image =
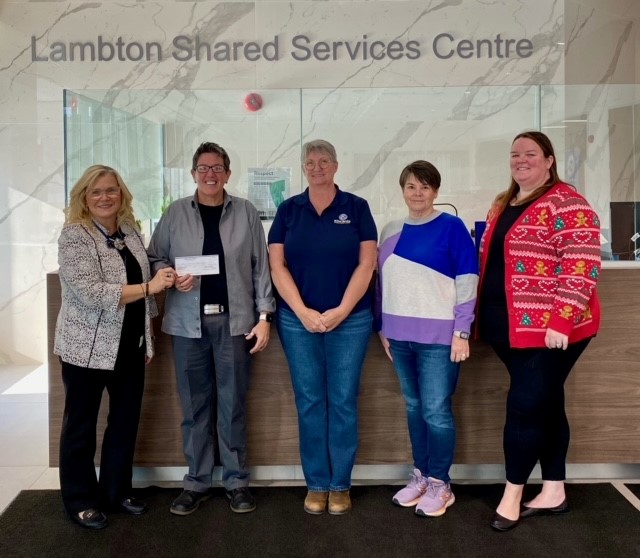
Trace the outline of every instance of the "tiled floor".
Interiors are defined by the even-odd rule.
[[[4,510],[21,490],[29,488],[58,488],[57,470],[48,468],[48,431],[47,370],[45,365],[37,367],[33,366],[0,366],[0,448],[0,510]]]
[[[48,467],[48,386],[46,365],[38,366],[0,366],[0,514],[22,489],[59,489],[58,470]],[[601,482],[611,480],[614,485],[640,511],[640,500],[624,487],[624,482],[638,482],[640,465],[617,466],[613,465],[575,466],[569,465],[568,472],[572,482]],[[179,486],[179,480],[184,472],[182,468],[137,469],[134,474],[135,484],[142,486],[151,483],[164,486]],[[502,467],[488,466],[472,468],[458,465],[454,467],[453,476],[457,479],[469,479],[463,482],[500,481]],[[360,483],[375,483],[377,478],[385,478],[388,483],[401,468],[397,467],[366,466],[359,466],[354,472],[354,478]],[[292,484],[292,481],[273,481],[289,474],[280,467],[260,467],[251,473],[255,484],[273,485],[282,484]],[[289,477],[299,479],[301,475],[297,472]]]

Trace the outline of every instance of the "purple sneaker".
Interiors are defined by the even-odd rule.
[[[418,502],[427,490],[428,481],[421,474],[419,469],[414,469],[410,482],[402,489],[395,494],[392,500],[394,504],[404,507],[411,507],[418,503]]]
[[[455,497],[451,489],[450,484],[430,477],[427,480],[428,485],[425,493],[419,501],[416,507],[415,513],[422,516],[437,517],[443,515],[446,511],[455,501]]]

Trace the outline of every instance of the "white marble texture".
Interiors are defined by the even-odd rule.
[[[194,188],[187,169],[193,148],[204,139],[218,140],[230,150],[234,170],[229,190],[245,196],[248,190],[246,168],[269,166],[292,168],[292,192],[300,191],[299,150],[301,140],[324,136],[337,145],[340,161],[339,184],[368,198],[379,225],[404,213],[396,178],[404,164],[418,158],[430,158],[443,172],[443,187],[439,201],[456,204],[467,224],[483,217],[496,192],[507,184],[507,147],[516,131],[546,125],[556,145],[561,170],[573,144],[563,120],[586,117],[585,134],[593,136],[580,161],[583,187],[608,224],[608,204],[611,199],[607,115],[610,107],[638,105],[640,3],[634,0],[536,0],[464,0],[187,2],[183,1],[130,2],[18,1],[0,4],[0,201],[0,259],[5,271],[0,276],[0,364],[46,361],[45,273],[57,269],[56,240],[63,222],[65,155],[62,90],[72,90],[164,126],[166,145],[164,183],[156,187],[183,195]],[[33,61],[49,57],[56,42],[97,41],[100,34],[106,41],[158,42],[162,47],[162,61]],[[261,47],[278,37],[279,60],[181,61],[172,57],[174,37],[182,35],[208,42],[257,42]],[[433,39],[440,33],[449,33],[456,44],[462,39],[529,39],[534,45],[530,58],[481,57],[440,59],[433,53]],[[364,35],[369,46],[375,41],[419,44],[417,60],[362,57]],[[337,60],[294,60],[305,52],[292,46],[295,35],[307,35],[312,43],[349,42],[354,61],[344,44],[337,46]],[[244,94],[257,90],[266,101],[263,110],[249,114],[243,107]],[[637,163],[637,146],[629,145],[629,157]]]

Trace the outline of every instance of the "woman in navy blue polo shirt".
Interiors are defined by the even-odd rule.
[[[362,367],[372,329],[371,300],[368,289],[376,261],[377,230],[366,200],[339,189],[333,180],[338,167],[335,147],[325,140],[314,140],[303,145],[302,166],[309,185],[304,192],[288,199],[280,205],[268,236],[272,278],[279,296],[277,327],[290,370],[298,414],[301,460],[308,491],[304,506],[305,511],[312,514],[329,513],[339,515],[351,510],[349,492],[358,439],[357,424],[357,401]]]

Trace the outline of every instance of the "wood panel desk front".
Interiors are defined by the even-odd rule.
[[[631,269],[604,269],[599,290],[603,305],[603,321],[600,333],[592,342],[569,377],[566,388],[566,404],[572,430],[569,463],[640,463],[640,270]],[[297,419],[288,370],[276,329],[272,326],[270,347],[255,357],[248,401],[248,460],[250,466],[299,464]],[[508,376],[505,369],[486,344],[472,343],[472,359],[463,365],[455,399],[458,439],[455,463],[460,464],[485,464],[502,463],[502,433]],[[360,401],[360,441],[357,464],[408,464],[412,462],[404,406],[395,374],[376,336],[372,337],[363,373]],[[135,462],[135,466],[150,467],[184,466],[180,430],[181,414],[176,390],[170,337],[162,334],[159,317],[155,321],[157,355],[148,367]],[[59,359],[52,353],[55,322],[60,304],[60,286],[57,274],[49,274],[47,278],[49,365],[49,466],[57,467],[64,398]],[[163,297],[157,297],[159,308],[163,307]],[[104,412],[98,429],[103,431]]]

